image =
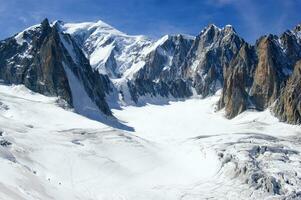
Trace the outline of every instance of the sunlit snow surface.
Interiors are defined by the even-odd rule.
[[[128,132],[111,128],[59,107],[56,99],[33,93],[22,86],[0,86],[0,141],[0,199],[53,199],[64,200],[68,199],[107,200],[131,200],[222,199],[298,199],[301,183],[300,131],[299,127],[278,122],[269,112],[247,112],[232,120],[224,119],[222,111],[216,113],[214,109],[218,96],[201,99],[194,99],[162,105],[147,105],[143,107],[125,107],[121,110],[113,110],[115,116],[127,125],[134,128],[136,132]]]
[[[108,74],[112,78],[118,78],[114,76],[124,74],[127,78],[133,74],[139,66],[141,68],[141,63],[144,59],[145,53],[152,43],[152,41],[146,37],[141,35],[132,36],[119,31],[113,27],[101,21],[97,22],[75,23],[65,23],[61,22],[59,25],[63,32],[67,33],[73,36],[81,47],[89,59],[91,66],[101,74]],[[110,57],[114,57],[116,61],[109,61]],[[107,62],[114,62],[108,66]]]

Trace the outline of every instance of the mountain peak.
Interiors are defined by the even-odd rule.
[[[294,32],[301,32],[301,23],[299,24],[294,28]]]
[[[205,28],[204,30],[205,32],[210,30],[213,31],[211,30],[217,31],[221,31],[221,28],[220,28],[214,24],[210,24],[206,27]]]
[[[94,34],[102,34],[121,35],[127,35],[108,24],[100,20],[99,20],[95,22],[89,22],[71,23],[64,23],[66,22],[60,23],[62,30],[63,30],[67,33],[72,34],[80,32],[84,32],[88,31],[90,32],[94,32]]]
[[[209,24],[208,26],[204,28],[201,32],[201,36],[202,35],[210,33],[213,33],[222,32],[226,34],[232,33],[236,34],[236,31],[232,25],[227,25],[221,28],[217,26],[214,24]]]
[[[48,18],[45,18],[41,23],[42,27],[46,27],[47,26],[48,27],[49,26],[49,22]]]
[[[101,20],[99,20],[94,24],[99,27],[104,27],[113,29],[116,29],[107,23]]]
[[[224,26],[222,30],[227,33],[236,33],[236,31],[233,26],[228,24],[227,26],[226,24],[225,28]]]
[[[300,41],[301,37],[301,23],[299,24],[295,27],[293,31],[297,38],[299,38]]]

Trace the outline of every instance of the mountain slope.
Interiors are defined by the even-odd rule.
[[[8,86],[0,84],[0,165],[2,170],[0,184],[0,199],[77,199],[91,199],[109,194],[104,192],[106,187],[126,182],[134,173],[138,174],[151,168],[155,163],[159,162],[158,156],[153,151],[154,147],[146,141],[129,133],[111,127],[59,107],[56,97],[47,97],[29,90],[22,85],[14,86]],[[114,192],[114,186],[110,190]]]
[[[245,43],[236,33],[233,27],[229,25],[223,28],[219,28],[214,25],[209,25],[197,36],[189,52],[183,65],[183,71],[186,78],[191,78],[193,82],[193,86],[196,90],[198,94],[205,96],[214,94],[217,90],[221,88],[223,84],[223,70],[228,67],[230,61],[232,60],[233,56],[237,54],[241,46]]]
[[[301,84],[301,61],[298,61],[294,67],[294,71],[292,75],[287,82],[286,86],[282,89],[279,100],[276,103],[274,110],[277,116],[279,116],[281,120],[286,121],[291,123],[300,124],[301,122],[301,115],[300,117],[301,111],[301,104],[300,106],[301,98],[300,94],[301,95],[300,91],[301,87],[300,82]]]
[[[225,84],[223,88],[223,96],[220,102],[222,102],[221,107],[226,107],[227,116],[231,118],[244,111],[248,108],[255,108],[259,110],[263,110],[273,105],[279,98],[283,100],[285,97],[281,96],[281,91],[283,91],[282,95],[284,95],[289,86],[291,82],[287,82],[290,76],[295,76],[290,79],[297,79],[296,74],[292,74],[295,65],[301,58],[301,46],[298,28],[296,28],[292,31],[287,31],[280,36],[272,35],[263,36],[257,41],[255,46],[251,47],[248,51],[244,51],[245,53],[240,56],[238,61],[234,62],[235,64],[228,69],[230,69],[229,76],[233,76],[238,69],[241,73],[240,78],[228,80],[228,84]],[[278,105],[278,116],[285,116],[289,110],[280,109]],[[237,87],[236,92],[236,97],[231,97],[232,93],[228,91],[235,89],[231,86]],[[300,118],[296,116],[294,120],[281,117],[291,123],[297,123],[296,118]],[[289,101],[286,106],[291,106],[295,108]],[[231,99],[234,101],[227,101],[227,99]],[[291,112],[298,112],[295,109]],[[295,97],[297,102],[299,98]]]
[[[153,44],[146,54],[146,56],[143,64],[132,76],[127,82],[132,99],[137,103],[139,102],[139,98],[146,96],[155,97],[159,96],[167,98],[186,98],[192,95],[192,94],[188,80],[182,78],[181,65],[185,58],[195,38],[182,35],[178,35],[174,36],[166,35]]]
[[[102,117],[99,110],[106,115],[111,115],[110,110],[105,100],[105,94],[111,91],[110,81],[106,76],[102,76],[93,71],[88,61],[80,49],[69,35],[61,33],[58,29],[56,25],[50,25],[46,18],[40,25],[37,25],[1,42],[0,47],[0,55],[1,59],[0,68],[0,79],[9,84],[23,84],[30,89],[36,92],[51,96],[59,96],[69,104],[74,107],[76,111],[86,116],[100,120]],[[77,84],[76,88],[73,84]]]
[[[105,74],[112,78],[119,78],[136,63],[140,61],[143,56],[143,50],[151,44],[150,40],[143,36],[131,36],[126,34],[119,31],[107,24],[101,21],[96,22],[80,23],[66,23],[59,21],[57,23],[60,27],[62,31],[71,35],[79,45],[83,50],[89,59],[91,66],[95,69],[101,74]]]

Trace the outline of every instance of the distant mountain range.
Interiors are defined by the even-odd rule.
[[[99,119],[104,116],[113,117],[109,107],[123,105],[143,105],[149,102],[156,102],[189,98],[195,95],[200,95],[204,98],[222,90],[222,95],[218,103],[218,109],[225,109],[227,118],[232,118],[248,109],[262,110],[271,108],[280,120],[295,124],[301,124],[301,25],[296,26],[293,30],[288,30],[279,36],[273,35],[266,35],[259,38],[254,45],[249,44],[237,34],[234,28],[230,25],[220,28],[214,25],[209,25],[195,37],[184,35],[167,35],[155,41],[143,36],[131,36],[121,32],[101,21],[93,23],[67,23],[60,21],[50,23],[46,18],[41,24],[33,26],[7,39],[0,41],[0,77],[6,84],[23,84],[31,90],[50,96],[58,96],[68,105],[74,107],[75,111],[93,119]]]

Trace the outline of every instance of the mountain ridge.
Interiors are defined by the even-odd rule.
[[[98,102],[98,106],[103,113],[111,115],[106,101],[115,101],[119,104],[126,105],[131,104],[136,105],[146,103],[151,99],[161,98],[170,99],[186,99],[196,94],[205,98],[222,89],[221,99],[217,103],[219,109],[225,109],[227,118],[232,118],[248,109],[264,110],[272,106],[277,102],[276,116],[287,116],[284,112],[295,112],[300,109],[300,105],[295,103],[301,100],[298,95],[294,101],[280,99],[285,99],[285,92],[288,80],[292,84],[293,80],[299,80],[297,71],[293,73],[296,64],[301,58],[301,25],[297,25],[294,29],[286,31],[278,36],[270,34],[260,37],[253,46],[238,35],[233,26],[229,25],[221,28],[211,24],[204,28],[196,37],[186,36],[181,34],[164,36],[155,42],[143,36],[131,36],[121,32],[102,21],[81,23],[67,23],[60,21],[54,21],[50,27],[57,27],[59,33],[69,37],[82,53],[79,59],[86,59],[87,64],[81,63],[77,64],[79,70],[83,64],[87,66],[88,73],[94,74],[92,80],[86,80],[82,84],[93,101]],[[31,32],[25,30],[11,38],[1,41],[0,56],[3,60],[8,60],[6,54],[17,55],[19,50],[13,49],[5,49],[4,45],[12,43],[19,48],[26,42],[26,32]],[[289,123],[300,123],[300,114],[290,114],[291,117],[278,117]],[[0,69],[0,78],[12,83],[22,83],[26,85],[26,82],[9,80],[12,76],[6,77],[2,69],[9,65],[5,62]],[[72,105],[71,100],[77,99],[68,94],[65,100]],[[25,54],[29,48],[23,47],[18,54]],[[76,61],[78,55],[66,52]],[[21,58],[14,61],[19,65],[24,62]],[[299,91],[299,85],[294,86],[295,90]],[[83,72],[78,72],[77,76],[81,77]],[[63,95],[58,93],[51,93],[51,95]],[[22,77],[26,72],[20,71]],[[45,91],[34,90],[45,94]]]

